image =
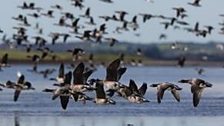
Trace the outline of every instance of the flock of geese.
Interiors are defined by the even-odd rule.
[[[30,49],[31,49],[33,44],[38,46],[42,49],[49,41],[47,40],[51,39],[51,44],[55,44],[59,41],[63,41],[65,44],[71,37],[71,40],[78,39],[91,42],[96,43],[108,42],[110,46],[112,46],[120,41],[116,37],[108,37],[117,34],[121,35],[128,32],[134,31],[136,36],[140,36],[139,30],[141,26],[141,23],[150,23],[149,20],[157,20],[164,28],[166,30],[171,27],[175,29],[184,30],[197,36],[207,37],[207,35],[211,35],[213,30],[215,29],[214,26],[208,25],[201,26],[199,22],[195,22],[192,27],[191,24],[185,20],[189,16],[186,9],[183,7],[173,7],[172,10],[174,10],[176,14],[171,16],[167,16],[159,14],[144,13],[140,13],[132,15],[126,11],[121,10],[117,10],[111,15],[93,15],[91,12],[91,7],[85,7],[85,0],[71,0],[70,5],[76,8],[80,9],[81,14],[75,15],[67,10],[66,12],[66,8],[58,4],[52,5],[47,9],[38,6],[32,2],[25,2],[24,1],[22,5],[16,6],[20,9],[25,10],[30,13],[21,14],[11,18],[17,22],[18,26],[13,27],[16,31],[11,37],[7,37],[6,34],[3,37],[3,41],[11,46],[15,47],[19,45],[23,45]],[[46,17],[50,23],[53,19],[54,23],[51,24],[57,28],[66,29],[66,32],[60,32],[50,31],[50,33],[46,33],[45,30],[40,22],[41,20],[45,20]],[[201,7],[201,0],[194,0],[193,2],[189,2],[186,4],[196,7]],[[168,35],[161,33],[158,38],[161,39],[166,39]],[[110,4],[115,2],[111,0],[99,0],[102,2]],[[36,35],[29,35],[28,31],[32,31],[34,26]],[[119,24],[118,26],[110,27],[110,24]],[[220,28],[220,34],[223,34],[224,28]],[[4,30],[0,28],[0,34],[4,34]],[[134,18],[131,19],[127,19],[127,14]],[[218,24],[223,27],[223,23]],[[143,22],[140,22],[140,17]],[[63,31],[62,29],[57,31]],[[223,17],[222,13],[220,16]],[[35,20],[31,21],[28,20]],[[59,39],[62,38],[62,40]]]
[[[188,16],[186,10],[182,7],[171,8],[176,11],[176,16],[172,17],[161,15],[157,15],[145,13],[141,13],[137,15],[134,15],[132,20],[128,20],[125,18],[129,13],[125,11],[116,11],[111,15],[98,16],[104,22],[97,27],[98,23],[95,22],[94,17],[91,13],[91,7],[86,8],[83,0],[71,0],[71,5],[82,10],[85,8],[85,12],[84,12],[76,18],[71,12],[63,12],[64,8],[60,4],[52,5],[49,10],[46,10],[41,7],[36,6],[34,2],[28,3],[23,1],[23,4],[18,6],[18,8],[32,12],[26,15],[20,14],[16,17],[11,17],[18,22],[18,26],[13,27],[17,32],[9,39],[5,34],[2,40],[10,46],[10,47],[25,46],[28,53],[33,49],[34,45],[38,47],[37,50],[43,52],[41,56],[38,55],[28,56],[34,64],[33,69],[30,70],[31,72],[40,73],[46,76],[54,72],[54,69],[48,69],[44,71],[37,71],[37,64],[51,53],[52,59],[56,59],[58,57],[52,53],[54,52],[46,47],[48,40],[43,37],[44,30],[38,22],[35,24],[35,29],[39,35],[33,36],[29,36],[27,33],[29,27],[34,26],[28,20],[28,16],[36,19],[44,17],[51,19],[56,18],[55,13],[58,12],[62,15],[57,22],[53,24],[58,27],[62,27],[68,29],[70,33],[65,33],[53,32],[48,35],[51,39],[51,44],[55,45],[62,36],[62,42],[66,43],[70,37],[74,36],[76,38],[85,41],[95,42],[97,43],[108,42],[112,48],[118,41],[115,37],[106,37],[111,34],[121,34],[130,31],[136,31],[141,27],[137,20],[140,15],[142,18],[142,22],[145,23],[153,18],[162,20],[161,25],[164,25],[164,29],[167,29],[172,26],[176,29],[182,28],[187,31],[193,33],[197,36],[205,37],[211,33],[214,27],[209,25],[203,27],[203,29],[199,27],[199,22],[196,22],[194,27],[188,27],[189,23],[183,20]],[[144,82],[139,88],[134,80],[130,80],[129,84],[123,84],[119,81],[123,74],[126,72],[127,68],[122,66],[122,59],[118,58],[109,64],[106,69],[106,75],[105,79],[88,79],[94,71],[94,69],[87,69],[83,62],[79,62],[75,68],[73,65],[74,70],[67,73],[64,70],[64,64],[62,63],[59,68],[59,72],[57,77],[50,79],[56,82],[53,86],[57,87],[53,89],[47,88],[42,91],[52,93],[52,101],[60,97],[61,108],[66,109],[71,97],[75,102],[82,101],[84,104],[87,101],[93,101],[97,104],[116,104],[116,101],[112,99],[115,94],[123,98],[132,103],[144,103],[150,101],[144,97],[148,87],[157,88],[157,99],[158,103],[161,103],[165,91],[171,91],[175,99],[180,103],[180,97],[179,92],[183,89],[175,84],[166,82],[148,85]],[[36,90],[28,80],[26,80],[24,74],[18,73],[18,80],[15,82],[10,80],[5,83],[0,85],[3,88],[7,88],[15,90],[14,97],[14,101],[17,101],[22,90]],[[198,78],[194,78],[192,79],[180,80],[179,83],[186,83],[190,84],[193,97],[193,106],[197,107],[201,98],[202,92],[205,88],[212,87],[210,83]],[[111,33],[107,30],[108,22],[115,22],[122,23],[121,26],[117,26]],[[74,56],[74,60],[77,61],[80,52],[84,51],[78,47],[73,50],[67,50]],[[8,67],[8,54],[6,53],[3,57],[0,66],[0,71],[2,67]],[[187,4],[197,7],[201,7],[200,0],[196,0]],[[185,57],[181,57],[178,62],[179,66],[183,66],[185,61]],[[86,92],[95,92],[95,98],[92,98],[86,95]],[[109,0],[101,0],[99,1],[111,4],[115,1]],[[166,38],[166,34],[161,34],[159,38],[161,39]],[[80,24],[81,19],[86,21],[85,24]],[[95,28],[92,29],[88,29],[87,25]],[[0,30],[0,34],[4,34],[4,30]],[[142,49],[137,49],[140,54]],[[224,27],[220,30],[224,33]],[[34,43],[32,43],[32,39],[34,39]],[[219,25],[224,26],[223,23]]]
[[[157,88],[157,99],[158,103],[161,103],[165,92],[170,91],[173,95],[177,102],[180,102],[180,92],[182,88],[175,84],[167,82],[152,84],[148,85],[147,83],[143,83],[139,88],[133,79],[130,80],[129,84],[124,84],[119,81],[124,73],[126,72],[127,68],[122,65],[122,60],[119,58],[110,63],[106,68],[106,75],[105,79],[100,78],[95,78],[89,79],[89,78],[95,70],[91,69],[87,69],[83,62],[81,62],[75,67],[73,71],[68,71],[70,72],[65,73],[65,67],[63,63],[61,63],[59,68],[58,75],[54,78],[49,79],[56,82],[52,85],[57,88],[47,88],[41,91],[48,92],[52,94],[52,101],[60,97],[61,108],[66,109],[70,99],[74,100],[76,102],[81,101],[84,105],[88,101],[92,101],[97,104],[116,104],[116,101],[112,99],[115,94],[125,99],[129,102],[138,104],[142,103],[151,102],[143,96],[147,93],[147,88],[150,87]],[[177,82],[180,83],[187,83],[191,85],[191,92],[193,95],[193,106],[196,107],[198,106],[202,93],[205,88],[212,87],[210,83],[198,78],[194,78],[192,79],[183,79]],[[35,90],[35,89],[30,82],[26,80],[24,75],[18,72],[18,80],[15,82],[9,80],[4,84],[0,84],[1,88],[6,88],[15,90],[14,95],[14,101],[16,102],[20,95],[21,91],[26,90]],[[95,98],[89,97],[85,92],[95,92]],[[7,64],[1,63],[2,66],[7,66]]]

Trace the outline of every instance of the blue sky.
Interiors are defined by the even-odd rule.
[[[191,27],[194,27],[195,22],[200,22],[200,27],[203,28],[203,25],[211,25],[215,27],[213,34],[208,36],[205,38],[200,37],[196,37],[195,35],[182,30],[173,30],[173,28],[169,28],[168,30],[164,30],[163,26],[158,23],[162,20],[157,19],[148,21],[148,22],[143,24],[140,16],[137,21],[140,23],[140,29],[136,32],[129,32],[121,34],[122,35],[112,33],[113,28],[121,25],[120,23],[108,22],[108,29],[111,33],[106,36],[111,37],[115,37],[119,40],[123,40],[133,42],[140,42],[145,43],[156,42],[160,41],[161,42],[170,41],[168,42],[181,41],[195,41],[199,42],[218,41],[222,42],[224,37],[223,35],[218,34],[220,27],[217,23],[224,21],[224,18],[219,17],[219,13],[220,14],[224,13],[224,7],[223,9],[224,1],[222,0],[202,0],[201,3],[202,7],[193,7],[187,4],[188,2],[192,2],[192,0],[154,0],[154,3],[147,2],[144,0],[114,0],[114,4],[109,4],[101,2],[98,0],[85,0],[84,4],[87,7],[91,7],[91,14],[95,17],[106,15],[112,15],[115,10],[124,10],[129,12],[129,15],[125,16],[127,20],[131,20],[133,16],[139,13],[149,13],[157,15],[161,14],[170,17],[175,16],[175,12],[171,7],[183,7],[187,10],[187,14],[190,16],[185,19],[185,21],[189,22]],[[17,23],[11,19],[14,16],[16,16],[20,13],[27,14],[33,12],[20,10],[16,6],[20,5],[24,2],[21,0],[4,0],[0,5],[0,13],[1,17],[0,24],[0,28],[4,30],[6,34],[11,35],[15,31],[11,28],[17,24]],[[77,18],[80,14],[84,13],[85,9],[81,11],[77,8],[72,7],[69,0],[27,0],[27,2],[35,1],[36,5],[48,10],[51,5],[59,4],[66,8],[62,11],[67,12],[72,12]],[[70,30],[53,26],[52,24],[57,22],[60,16],[59,11],[55,11],[57,19],[50,19],[43,17],[35,21],[32,17],[28,17],[28,21],[34,26],[36,22],[40,22],[40,26],[44,28],[44,36],[48,37],[49,33],[53,31],[58,32],[67,32]],[[161,33],[167,34],[167,40],[158,40],[158,38]],[[33,28],[29,28],[28,34],[31,36],[36,34]],[[98,26],[104,22],[102,20],[95,18],[96,23],[97,21]],[[133,34],[140,33],[140,36],[138,37]],[[81,18],[81,22],[88,21]],[[70,38],[70,40],[78,40],[75,38]],[[89,27],[89,29],[93,29],[95,27]]]

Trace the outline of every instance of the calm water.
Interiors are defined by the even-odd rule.
[[[53,83],[53,82],[48,79],[44,79],[41,75],[34,74],[26,71],[32,67],[29,65],[14,65],[13,67],[5,69],[4,72],[0,72],[0,82],[4,83],[8,80],[16,81],[17,79],[16,74],[18,70],[26,76],[26,80],[31,81],[36,89],[35,91],[24,91],[17,102],[13,102],[13,90],[4,89],[0,94],[0,125],[16,125],[18,124],[22,126],[55,126],[66,125],[89,126],[103,126],[106,124],[109,126],[146,126],[150,125],[167,126],[177,126],[181,125],[188,126],[192,125],[197,126],[209,126],[211,125],[224,126],[224,108],[223,110],[224,102],[224,78],[223,74],[224,70],[223,68],[205,68],[205,73],[202,75],[198,75],[194,67],[179,68],[173,67],[127,67],[129,68],[120,81],[127,85],[130,79],[135,80],[140,85],[144,82],[150,84],[160,82],[170,82],[177,83],[177,80],[198,77],[213,83],[213,87],[210,89],[204,90],[199,106],[195,109],[192,105],[192,96],[190,92],[190,86],[186,84],[177,84],[183,88],[181,92],[181,102],[177,103],[170,92],[166,92],[163,100],[161,104],[158,104],[156,98],[156,89],[148,87],[146,98],[150,100],[150,103],[142,104],[131,104],[125,100],[115,96],[113,99],[118,103],[115,105],[96,105],[92,102],[88,102],[85,105],[80,102],[76,103],[71,100],[66,111],[62,110],[58,99],[54,101],[51,100],[51,94],[40,92],[45,88],[51,88]],[[105,68],[100,68],[90,77],[95,78],[105,78]],[[42,65],[37,69],[42,70],[46,68],[54,68],[58,69],[58,65]],[[48,77],[50,78],[56,76],[57,72],[56,72]],[[90,92],[88,95],[93,97],[96,95]]]

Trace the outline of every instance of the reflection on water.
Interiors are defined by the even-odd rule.
[[[138,117],[110,116],[102,117],[98,116],[94,117],[79,117],[73,116],[75,117],[51,116],[21,116],[17,113],[15,113],[14,116],[0,117],[1,125],[2,126],[12,126],[10,125],[19,126],[70,126],[122,126],[193,126],[222,126],[224,125],[223,120],[224,117],[148,117],[142,116],[144,117]]]
[[[19,117],[15,112],[14,118],[14,122],[15,126],[20,126],[20,121]]]

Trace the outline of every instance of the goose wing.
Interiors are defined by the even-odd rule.
[[[179,102],[180,102],[180,96],[179,92],[175,89],[172,89],[171,92],[176,100]]]
[[[202,89],[194,93],[193,94],[193,103],[194,107],[197,107],[200,101],[202,92]]]
[[[160,103],[161,103],[162,98],[163,100],[164,91],[166,91],[160,88],[158,88],[157,95],[157,102]]]
[[[90,70],[86,72],[83,74],[83,82],[86,83],[88,79],[94,71],[95,70]]]
[[[64,76],[64,64],[62,62],[59,68],[59,72],[58,76],[59,78],[63,78]]]
[[[71,84],[72,76],[72,72],[71,71],[69,72],[66,74],[65,73],[64,84]]]
[[[118,75],[117,76],[118,72],[117,74],[118,70],[118,69],[120,65],[120,59],[118,59],[114,60],[112,63],[111,62],[107,68],[106,73],[106,80],[111,81],[117,81]]]
[[[80,63],[73,72],[73,84],[83,84],[83,77],[84,67],[85,69],[84,63]]]
[[[117,77],[117,81],[119,81],[123,74],[126,72],[127,68],[120,68],[118,71]]]
[[[14,93],[14,101],[16,102],[18,99],[21,92],[21,90],[20,89],[16,89]]]
[[[137,86],[135,82],[133,81],[135,80],[130,80],[129,84],[129,88],[132,90],[132,93],[139,94],[140,94]]]
[[[66,110],[69,100],[69,96],[60,96],[61,107],[65,110]]]
[[[96,97],[102,99],[106,99],[106,95],[104,89],[103,84],[102,84],[98,82],[96,84]]]
[[[200,101],[201,96],[203,89],[204,88],[200,88],[196,85],[192,85],[191,89],[193,96],[193,106],[196,107],[197,107]]]
[[[23,75],[22,75],[18,78],[17,83],[20,84],[24,84],[25,80],[25,76]]]
[[[144,82],[140,88],[139,87],[139,92],[141,96],[144,96],[147,90],[147,84],[145,83]]]
[[[168,83],[162,83],[158,85],[157,88],[157,99],[158,103],[161,103],[161,101],[163,98],[165,90],[169,88],[170,86],[170,84]]]

